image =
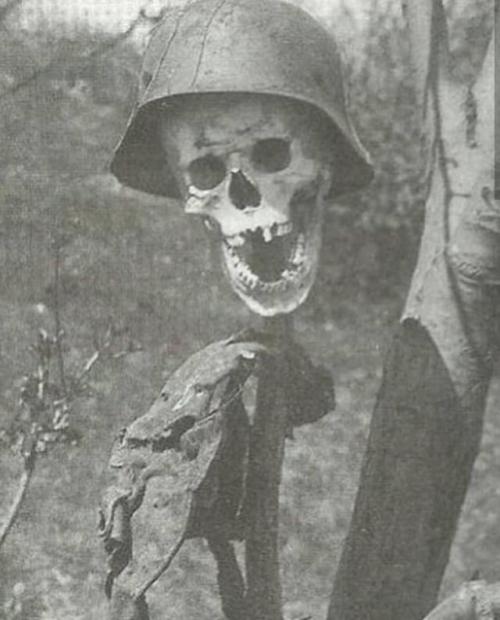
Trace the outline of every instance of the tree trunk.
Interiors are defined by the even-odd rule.
[[[408,0],[406,7],[417,89],[421,99],[426,150],[425,154],[428,188],[425,225],[417,264],[403,316],[384,368],[384,377],[375,408],[353,516],[335,581],[327,620],[420,620],[434,607],[480,440],[484,410],[495,350],[500,274],[500,209],[493,199],[494,128],[493,123],[493,45],[491,41],[479,78],[471,89],[453,80],[448,65],[446,20],[440,0]]]

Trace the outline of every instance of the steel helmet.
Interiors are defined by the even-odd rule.
[[[369,156],[361,144],[350,122],[346,109],[340,58],[335,42],[329,33],[304,10],[279,0],[189,0],[183,8],[169,11],[153,31],[145,53],[136,105],[124,135],[115,152],[110,171],[124,184],[149,193],[178,198],[179,192],[160,143],[158,127],[158,103],[166,99],[203,93],[229,92],[258,93],[291,98],[311,105],[311,114],[323,114],[326,123],[335,127],[342,147],[343,151],[335,173],[342,181],[342,192],[364,187],[371,179],[373,174]]]

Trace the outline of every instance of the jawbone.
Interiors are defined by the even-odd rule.
[[[265,317],[290,313],[300,306],[306,299],[316,277],[321,247],[322,227],[322,207],[313,204],[301,209],[309,216],[293,219],[284,226],[271,228],[272,234],[267,230],[260,231],[259,238],[255,239],[255,233],[239,235],[237,239],[222,239],[222,250],[224,270],[234,291],[253,312]],[[282,243],[280,250],[280,260],[274,260],[272,244]],[[251,253],[250,257],[245,252],[245,248]],[[259,247],[262,253],[259,258]]]

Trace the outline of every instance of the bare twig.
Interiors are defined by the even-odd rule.
[[[135,598],[138,599],[145,594],[145,593],[161,576],[161,575],[167,571],[185,541],[185,537],[181,536],[169,554],[149,579],[135,594]]]
[[[82,382],[84,379],[90,372],[96,363],[98,362],[102,355],[102,350],[97,350],[91,355],[85,363],[81,372],[78,376],[78,382]]]
[[[131,36],[137,27],[144,19],[141,13],[134,19],[127,29],[123,32],[82,55],[78,58],[78,62],[87,65],[91,64],[95,59],[104,55],[115,48],[122,42]],[[23,89],[49,74],[59,64],[60,58],[55,58],[26,77],[10,87],[0,94],[0,101],[8,97],[13,96]]]
[[[54,244],[55,249],[54,266],[54,313],[55,335],[55,340],[59,373],[59,377],[64,398],[68,396],[65,373],[64,362],[64,357],[62,347],[62,343],[63,333],[60,314],[59,298],[60,278],[61,244],[56,240]]]
[[[112,353],[111,350],[115,341],[118,332],[113,324],[111,322],[105,334],[104,341],[100,344],[96,334],[94,341],[95,352],[85,362],[81,371],[77,377],[77,383],[81,384],[90,373],[96,364],[101,361],[104,355],[108,354],[110,358],[116,360],[121,359],[130,353],[141,349],[141,348],[131,341],[130,340],[128,348]]]
[[[35,461],[35,447],[33,444],[29,454],[24,457],[24,469],[18,483],[18,488],[4,523],[0,529],[0,547],[2,546],[18,516],[21,507],[25,498],[27,490],[33,474]]]

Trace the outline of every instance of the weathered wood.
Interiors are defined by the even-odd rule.
[[[385,365],[384,378],[375,409],[355,509],[336,580],[329,615],[329,620],[421,620],[434,605],[448,557],[448,552],[455,530],[457,517],[468,485],[471,468],[479,445],[481,425],[480,419],[472,424],[474,408],[464,408],[457,397],[448,372],[435,346],[425,330],[417,322],[409,320],[400,327]]]
[[[277,358],[273,357],[265,360],[259,376],[255,413],[250,439],[247,493],[248,522],[246,544],[247,604],[248,620],[282,620],[280,571],[278,547],[279,511],[279,495],[287,419],[287,414],[282,387],[284,382],[284,364]],[[278,347],[286,345],[291,336],[291,318],[283,316],[265,320],[264,330],[270,333],[276,341]]]
[[[420,620],[434,607],[480,440],[485,404],[496,346],[495,324],[498,320],[498,294],[500,279],[500,206],[493,201],[493,46],[492,42],[476,84],[470,88],[453,80],[449,70],[445,16],[441,0],[406,0],[405,5],[423,116],[423,128],[426,139],[427,185],[426,218],[418,260],[401,324],[385,366],[384,378],[375,409],[353,517],[336,578],[328,616],[328,620]],[[474,106],[474,114],[468,113],[468,106]]]
[[[424,620],[494,620],[500,617],[500,583],[492,584],[488,585],[483,582],[466,582],[456,593],[445,600],[428,615]]]

